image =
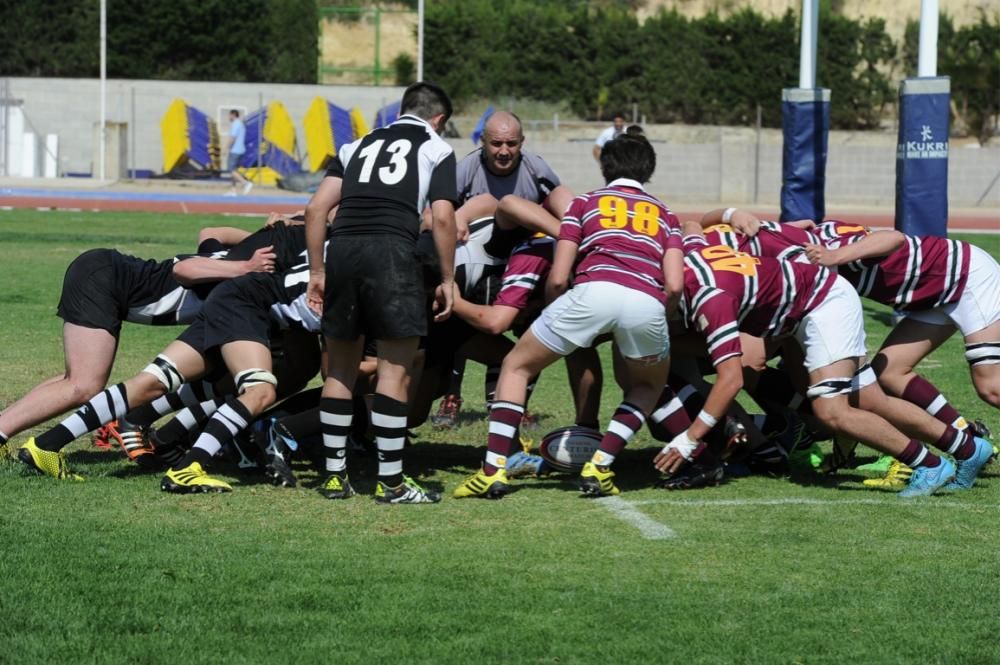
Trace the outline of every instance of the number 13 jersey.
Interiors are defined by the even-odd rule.
[[[403,115],[396,121],[342,147],[328,168],[326,175],[343,178],[341,202],[329,236],[387,234],[400,236],[416,242],[419,231],[421,213],[428,204],[441,199],[455,203],[457,199],[456,178],[456,161],[452,147],[439,136],[427,122],[413,115]]]
[[[573,284],[580,284],[590,281],[609,281],[649,294],[662,302],[666,301],[663,272],[663,257],[668,249],[683,249],[678,218],[660,201],[645,192],[640,183],[621,177],[605,187],[575,198],[571,203],[562,220],[559,239],[577,243],[580,249]]]

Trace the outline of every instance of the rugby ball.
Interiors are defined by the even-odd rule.
[[[590,461],[594,453],[598,448],[602,439],[601,433],[589,428],[574,425],[557,429],[544,436],[539,445],[539,454],[551,467],[559,471],[576,472],[581,471],[585,463]]]

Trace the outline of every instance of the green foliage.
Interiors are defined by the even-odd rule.
[[[405,53],[401,53],[394,58],[391,64],[391,67],[394,73],[395,83],[398,86],[407,86],[415,81],[416,71],[416,65],[412,57]]]
[[[500,4],[487,0],[465,0],[461,3],[430,0],[427,6],[427,73],[446,87],[460,104],[469,99],[507,95],[568,102],[575,112],[586,117],[607,118],[615,109],[630,109],[634,103],[650,121],[725,124],[753,124],[759,103],[765,126],[779,126],[781,89],[796,85],[798,74],[798,18],[792,11],[772,19],[747,8],[724,17],[714,13],[698,19],[688,19],[673,11],[663,11],[640,24],[628,3],[535,3],[518,0]],[[882,20],[854,21],[826,12],[819,56],[819,84],[833,89],[832,124],[837,127],[875,127],[886,102],[891,100],[891,85],[882,71],[895,58],[895,47]]]
[[[959,28],[955,27],[950,17],[942,15],[939,22],[937,74],[951,77],[951,93],[954,121],[953,132],[960,135],[974,135],[984,144],[991,137],[995,120],[1000,110],[1000,13],[982,12],[977,23]],[[907,76],[916,76],[919,51],[919,23],[912,21],[907,23],[903,47],[903,62]]]
[[[318,17],[314,0],[173,0],[169,2],[149,2],[145,0],[115,0],[107,4],[107,75],[114,78],[132,78],[315,83],[318,57]],[[34,76],[94,77],[99,75],[99,6],[97,1],[55,0],[43,3],[14,3],[13,14],[0,23],[1,56],[7,75]]]

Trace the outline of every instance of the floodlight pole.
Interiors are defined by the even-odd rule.
[[[937,46],[939,17],[938,0],[921,0],[921,8],[918,57],[918,77],[937,77]]]
[[[99,120],[100,126],[99,176],[102,183],[106,178],[106,43],[107,39],[106,20],[106,0],[101,0],[100,5],[100,116]]]
[[[803,0],[802,3],[799,87],[801,89],[811,89],[816,87],[816,66],[818,23],[818,0]]]
[[[418,81],[423,81],[424,61],[424,0],[418,0],[418,6],[417,10],[418,16],[417,51],[417,73],[416,77]]]

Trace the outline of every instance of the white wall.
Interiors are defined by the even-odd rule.
[[[782,151],[780,130],[764,130],[761,134],[759,170],[754,169],[757,135],[751,128],[691,126],[648,126],[647,130],[657,150],[658,166],[650,188],[668,202],[727,203],[752,203],[756,170],[759,204],[774,205],[779,201]],[[179,97],[215,118],[218,106],[236,105],[256,110],[260,94],[265,102],[280,100],[287,108],[298,126],[300,151],[304,145],[301,121],[313,98],[319,95],[343,107],[358,106],[370,123],[378,108],[401,97],[401,87],[381,87],[112,80],[108,84],[108,121],[131,122],[131,93],[135,91],[136,168],[162,170],[160,120],[172,98]],[[60,172],[90,172],[94,151],[94,125],[98,120],[98,80],[92,79],[11,78],[11,96],[24,100],[25,130],[41,135],[54,133],[60,136]],[[836,132],[830,132],[826,196],[828,204],[894,205],[895,162],[895,135],[890,132]],[[601,184],[599,170],[590,153],[599,126],[570,128],[568,123],[562,130],[529,132],[527,147],[543,156],[573,191],[586,191]],[[971,149],[952,143],[949,161],[949,203],[954,207],[974,205],[1000,170],[1000,146]],[[1000,208],[1000,187],[998,183],[980,205]],[[466,137],[452,141],[461,157],[474,147]],[[466,132],[476,119],[464,119],[459,124]]]

